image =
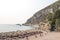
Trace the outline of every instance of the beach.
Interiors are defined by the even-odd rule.
[[[35,36],[31,36],[30,35],[29,40],[60,40],[60,32],[49,32],[49,33],[43,36],[40,36],[38,33],[37,38]],[[24,38],[23,40],[25,40]]]

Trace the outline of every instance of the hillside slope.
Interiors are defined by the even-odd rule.
[[[27,21],[25,24],[26,25],[34,25],[32,24],[36,25],[34,24],[39,24],[39,23],[44,21],[46,18],[47,14],[55,12],[56,10],[60,8],[60,1],[58,1],[45,8],[41,10],[40,10],[37,12],[29,19]]]

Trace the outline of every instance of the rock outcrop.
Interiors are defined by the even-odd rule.
[[[28,40],[28,37],[35,35],[35,37],[38,37],[36,36],[38,33],[41,37],[43,34],[43,32],[39,30],[28,30],[26,31],[18,31],[14,32],[16,31],[12,32],[8,32],[0,33],[0,40],[19,40],[23,39],[26,40],[23,38],[27,38],[25,39]]]
[[[41,10],[40,10],[37,12],[29,19],[27,21],[24,25],[33,25],[41,23],[39,22],[44,22],[44,21],[46,18],[47,14],[55,12],[56,10],[60,8],[60,1],[58,1],[49,6]]]

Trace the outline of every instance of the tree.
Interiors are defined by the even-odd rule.
[[[54,31],[55,29],[55,14],[53,13],[49,13],[47,17],[49,22],[51,26],[51,29],[49,30]]]
[[[60,19],[60,9],[58,9],[55,13],[55,17],[56,19]]]
[[[59,9],[55,12],[55,16],[56,22],[55,23],[56,25],[57,31],[60,30],[60,9]]]

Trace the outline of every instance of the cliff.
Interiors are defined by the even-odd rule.
[[[47,14],[55,12],[56,10],[60,8],[60,1],[58,1],[54,3],[43,9],[38,11],[39,12],[37,12],[29,19],[27,21],[24,25],[33,25],[41,23],[39,22],[44,22],[46,18]]]

